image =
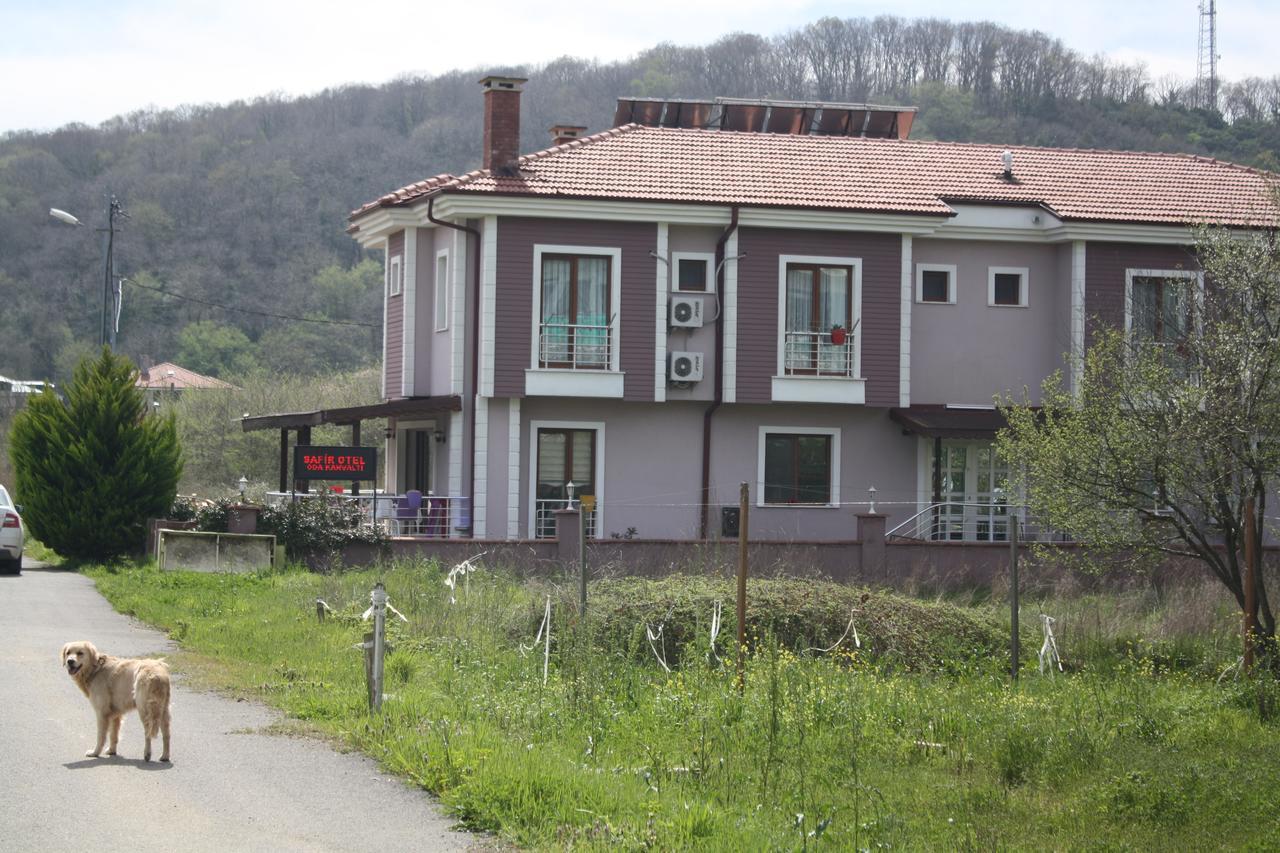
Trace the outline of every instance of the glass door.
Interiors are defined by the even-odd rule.
[[[588,536],[594,535],[595,459],[595,430],[579,430],[563,428],[539,428],[537,435],[537,473],[535,487],[535,538],[555,538],[555,511],[570,507],[570,486],[572,482],[572,501],[582,501],[587,517]]]

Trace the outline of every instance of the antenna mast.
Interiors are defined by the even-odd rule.
[[[1199,0],[1199,31],[1196,88],[1196,106],[1205,109],[1217,109],[1218,87],[1217,61],[1219,57],[1216,45],[1216,0]]]

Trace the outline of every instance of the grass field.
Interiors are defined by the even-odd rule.
[[[1044,850],[1280,849],[1280,720],[1275,718],[1275,682],[1247,683],[1217,676],[1227,653],[1216,637],[1182,645],[1176,661],[1165,648],[1097,634],[1089,661],[1065,656],[1074,671],[1049,679],[1030,672],[1011,687],[1002,650],[1007,625],[995,607],[959,607],[809,582],[754,581],[745,689],[738,693],[733,664],[733,604],[730,584],[690,578],[593,584],[587,620],[577,614],[573,588],[475,572],[450,591],[438,566],[422,564],[327,576],[295,572],[254,576],[162,574],[150,569],[88,570],[115,607],[168,631],[185,649],[174,663],[198,683],[267,701],[312,730],[356,747],[440,797],[461,823],[531,848],[754,850]],[[358,619],[378,578],[408,622],[392,621],[384,711],[368,714],[359,641],[368,625]],[[532,646],[549,595],[552,603],[551,646]],[[723,630],[711,654],[712,605],[724,601]],[[1115,616],[1116,604],[1099,600],[1080,610]],[[315,618],[317,597],[337,611],[322,623]],[[1039,646],[1038,629],[1025,634],[1031,652]]]

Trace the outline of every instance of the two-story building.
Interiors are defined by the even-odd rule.
[[[750,483],[752,538],[801,541],[853,538],[854,514],[875,506],[894,526],[932,511],[943,539],[1000,540],[1009,511],[991,441],[1000,424],[995,395],[1036,393],[1044,377],[1059,369],[1072,384],[1096,323],[1125,324],[1157,336],[1167,281],[1199,282],[1190,229],[1199,222],[1246,228],[1273,221],[1266,173],[1197,156],[948,143],[908,139],[912,109],[754,101],[619,101],[619,127],[589,136],[558,126],[553,148],[518,155],[521,79],[488,77],[484,87],[483,169],[463,175],[440,175],[394,191],[354,211],[350,231],[363,247],[386,251],[384,399],[405,413],[388,428],[386,490],[432,493],[450,504],[452,534],[509,540],[553,535],[552,515],[571,495],[584,499],[592,535],[693,540],[732,535],[740,482]]]

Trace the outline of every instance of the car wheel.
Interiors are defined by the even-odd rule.
[[[17,575],[21,573],[21,566],[22,564],[21,557],[14,559],[0,561],[0,569],[3,569],[4,573]]]

